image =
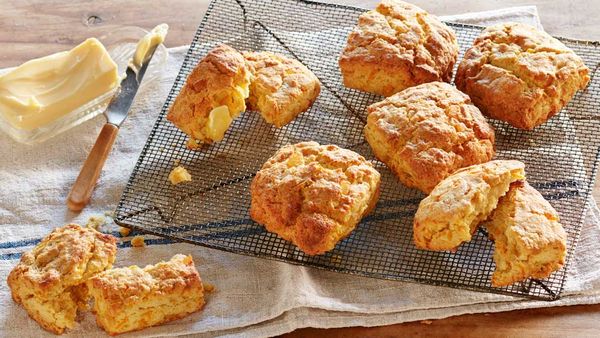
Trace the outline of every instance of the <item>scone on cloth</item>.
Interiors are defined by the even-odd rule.
[[[492,286],[506,286],[526,279],[530,277],[541,279],[547,277],[564,265],[566,254],[566,233],[559,221],[559,216],[557,212],[543,196],[526,182],[514,182],[507,194],[501,198],[489,221],[484,224],[495,243],[494,259],[496,266],[492,279]]]
[[[63,227],[55,229],[30,251],[24,253],[16,267],[10,272],[7,282],[11,292],[13,300],[24,306],[30,317],[35,320],[45,329],[56,334],[61,334],[68,328],[73,328],[78,308],[86,309],[87,299],[87,291],[84,282],[96,274],[110,268],[115,259],[116,249],[116,238],[110,235],[100,233],[94,229],[73,224],[69,224]]]
[[[222,140],[232,121],[246,110],[245,100],[249,95],[249,87],[251,79],[251,74],[241,53],[226,45],[220,45],[212,50],[201,60],[188,77],[184,86],[170,108],[167,119],[189,136],[188,148],[196,149],[205,143],[210,143]]]
[[[396,0],[382,0],[375,9],[364,13],[359,17],[357,25],[350,34],[345,48],[339,60],[339,64],[343,78],[344,86],[385,96],[389,96],[406,88],[427,82],[451,80],[453,68],[458,56],[458,45],[454,31],[432,15],[414,5]]]
[[[558,40],[531,26],[520,23],[506,23],[488,27],[477,37],[459,65],[455,81],[457,87],[468,95],[484,114],[492,118],[507,122],[515,127],[529,130],[543,123],[556,114],[570,101],[577,91],[586,87],[590,79],[589,70],[580,57]]]
[[[89,291],[94,300],[94,310],[97,324],[111,335],[137,330],[185,317],[186,316],[201,309],[204,304],[204,294],[202,282],[191,256],[177,254],[167,262],[161,262],[155,265],[149,265],[144,268],[133,266],[108,270],[87,281]]]
[[[297,144],[285,146],[266,162],[257,174],[251,184],[251,202],[250,215],[253,220],[263,225],[268,230],[291,242],[308,255],[322,254],[333,249],[338,242],[350,234],[364,216],[374,208],[379,197],[380,175],[370,162],[355,152],[332,145],[320,145],[315,142],[303,142]]]
[[[480,112],[471,102],[468,96],[459,91],[451,85],[443,82],[431,82],[406,89],[368,107],[368,117],[364,132],[366,138],[377,158],[386,164],[397,176],[404,185],[418,189],[426,193],[430,193],[438,183],[460,168],[489,161],[494,157],[494,132]]]
[[[511,183],[525,178],[524,163],[513,160],[496,160],[461,169],[440,182],[426,198],[422,200],[415,215],[413,227],[415,244],[418,248],[437,251],[454,250],[463,242],[470,241],[479,224],[487,219],[497,205],[500,198],[508,192]]]
[[[320,83],[317,77],[308,68],[298,61],[279,54],[268,52],[244,52],[243,55],[253,76],[250,86],[250,95],[248,99],[248,104],[250,109],[258,111],[268,123],[281,127],[289,123],[297,116],[310,108],[317,98],[320,92]]]

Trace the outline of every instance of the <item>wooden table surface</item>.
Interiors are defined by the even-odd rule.
[[[99,31],[107,31],[122,26],[138,26],[149,29],[160,23],[168,23],[171,28],[166,41],[167,46],[177,46],[189,43],[208,5],[209,0],[159,0],[145,1],[123,0],[76,1],[66,0],[1,0],[0,5],[0,68],[17,65],[29,59],[68,49]],[[326,330],[302,329],[285,336],[291,337],[344,337],[348,336],[377,337],[416,336],[485,336],[489,337],[526,336],[597,336],[600,331],[600,305],[588,305],[516,311],[494,314],[465,315],[424,323],[416,322],[373,328],[350,328]],[[412,2],[437,15],[454,14],[528,4],[537,5],[545,30],[554,35],[600,41],[600,1],[575,0],[569,1],[537,0],[526,1],[522,0],[455,0],[451,1],[413,0]],[[374,6],[376,0],[340,0],[336,2],[367,7]],[[600,201],[600,185],[597,180],[593,194]]]

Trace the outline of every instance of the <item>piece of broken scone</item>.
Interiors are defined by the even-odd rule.
[[[209,51],[193,70],[169,111],[167,118],[189,136],[188,148],[195,149],[203,144],[222,140],[233,120],[246,110],[245,101],[249,94],[251,75],[243,56],[236,50],[226,45],[221,45]]]
[[[551,273],[561,268],[565,262],[567,234],[559,222],[559,214],[540,193],[526,182],[514,182],[507,194],[500,199],[497,207],[484,225],[487,229],[491,239],[495,241],[494,259],[496,266],[492,279],[492,286],[506,286],[530,277],[539,278],[549,277]]]
[[[320,92],[320,82],[313,72],[296,59],[292,59],[280,54],[263,51],[264,52],[242,52],[248,64],[253,77],[250,87],[250,94],[248,102],[250,108],[259,112],[268,123],[281,127],[289,123],[301,113],[309,109],[317,98]]]
[[[97,324],[112,335],[141,329],[181,318],[201,309],[205,303],[203,285],[199,274],[191,256],[177,254],[167,262],[162,262],[142,268],[135,266],[107,270],[91,279],[86,283],[90,294],[94,300],[94,309]]]
[[[31,317],[35,320],[45,329],[56,334],[61,334],[68,328],[73,328],[78,308],[85,309],[88,297],[84,282],[96,274],[110,268],[115,259],[116,249],[116,238],[110,235],[100,233],[94,229],[74,224],[70,224],[56,229],[30,251],[24,253],[19,263],[10,273],[7,281],[11,291],[13,300],[23,306]]]
[[[432,250],[454,250],[462,243],[470,240],[478,225],[488,217],[496,207],[500,198],[508,191],[511,183],[525,178],[523,162],[512,160],[496,160],[481,164],[473,165],[457,171],[440,182],[426,198],[422,200],[415,215],[413,228],[414,232],[414,242],[418,248]]]

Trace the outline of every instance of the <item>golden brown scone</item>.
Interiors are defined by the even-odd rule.
[[[492,286],[506,286],[530,277],[537,278],[547,278],[552,272],[561,268],[565,261],[567,235],[559,221],[558,213],[538,191],[525,182],[514,182],[507,194],[501,198],[489,221],[483,224],[487,227],[490,236],[495,242],[494,260],[496,264],[496,268],[492,277]]]
[[[305,142],[283,147],[263,165],[251,184],[251,203],[250,214],[253,220],[265,226],[268,231],[276,233],[284,239],[292,242],[301,250],[310,255],[321,254],[333,249],[337,242],[349,235],[363,217],[375,206],[379,195],[380,175],[372,165],[357,153],[331,145],[320,145],[315,142]]]
[[[111,267],[115,259],[116,249],[116,238],[110,235],[100,233],[94,229],[74,224],[70,224],[55,230],[47,236],[32,250],[24,253],[19,263],[10,273],[7,281],[11,291],[13,300],[17,303],[22,304],[30,316],[35,320],[45,329],[56,334],[62,334],[66,328],[73,328],[78,307],[85,308],[87,301],[87,291],[83,284],[87,279],[102,271]]]
[[[167,118],[190,137],[187,148],[194,149],[199,147],[201,143],[210,143],[222,140],[233,119],[240,115],[246,109],[245,100],[249,95],[249,86],[251,79],[251,74],[242,55],[234,49],[226,45],[221,45],[208,52],[193,70],[169,111]]]
[[[169,261],[147,266],[143,269],[137,266],[133,266],[108,270],[96,276],[86,282],[90,294],[94,299],[94,308],[97,324],[111,335],[137,330],[182,318],[201,309],[205,303],[202,281],[191,256],[177,254]]]
[[[418,248],[432,250],[454,250],[462,243],[470,240],[478,225],[487,218],[496,207],[501,196],[505,195],[511,183],[525,178],[523,163],[518,161],[497,160],[461,169],[440,182],[426,198],[422,200],[415,215],[413,228],[414,232],[414,242]]]
[[[466,53],[458,68],[455,81],[458,88],[468,94],[484,114],[492,118],[505,121],[518,128],[531,129],[543,123],[556,114],[567,104],[579,89],[585,88],[589,81],[589,70],[583,62],[581,58],[559,41],[546,33],[531,26],[519,23],[505,23],[486,28]]]
[[[364,132],[366,138],[378,159],[385,163],[398,177],[402,183],[428,193],[442,180],[460,168],[489,161],[494,155],[494,132],[480,112],[478,108],[472,105],[468,97],[451,85],[441,82],[433,82],[409,88],[368,107],[368,117]]]
[[[317,77],[305,66],[297,60],[288,58],[280,54],[268,52],[244,52],[243,55],[247,62],[253,77],[250,87],[250,95],[248,99],[248,104],[251,109],[259,111],[263,117],[268,123],[273,124],[277,127],[281,127],[289,123],[299,114],[309,109],[320,93],[320,83]]]
[[[389,96],[406,88],[427,82],[451,80],[453,67],[458,55],[458,44],[453,30],[441,22],[434,16],[411,4],[396,0],[382,0],[376,8],[361,15],[355,28],[348,37],[347,45],[340,58],[339,62],[345,86],[382,95]]]

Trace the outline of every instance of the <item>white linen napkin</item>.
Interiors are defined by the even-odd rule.
[[[192,254],[204,280],[216,286],[216,291],[207,295],[206,309],[180,320],[126,335],[131,336],[170,336],[179,335],[263,337],[277,335],[303,327],[375,326],[418,320],[440,318],[468,313],[505,311],[526,308],[593,303],[600,302],[600,245],[599,210],[591,199],[580,242],[572,259],[563,298],[555,302],[533,301],[507,296],[417,284],[373,279],[331,272],[228,253],[188,244],[176,243],[147,235],[148,247],[130,248],[130,237],[121,238],[115,266],[144,265],[168,259],[175,253]],[[0,134],[0,270],[0,335],[26,337],[52,336],[44,331],[12,300],[5,279],[22,252],[30,249],[52,229],[70,222],[85,224],[88,218],[114,209],[129,176],[183,60],[187,47],[172,48],[161,80],[143,88],[131,111],[131,115],[122,127],[114,148],[106,164],[90,205],[79,215],[69,212],[65,205],[66,196],[104,120],[100,116],[43,144],[32,147],[19,144]],[[504,21],[521,21],[540,26],[536,8],[529,6],[447,17],[443,20],[482,24]],[[77,327],[65,335],[76,337],[104,336],[103,331],[96,326],[92,313],[86,313]],[[110,223],[101,229],[115,232],[118,227]]]

